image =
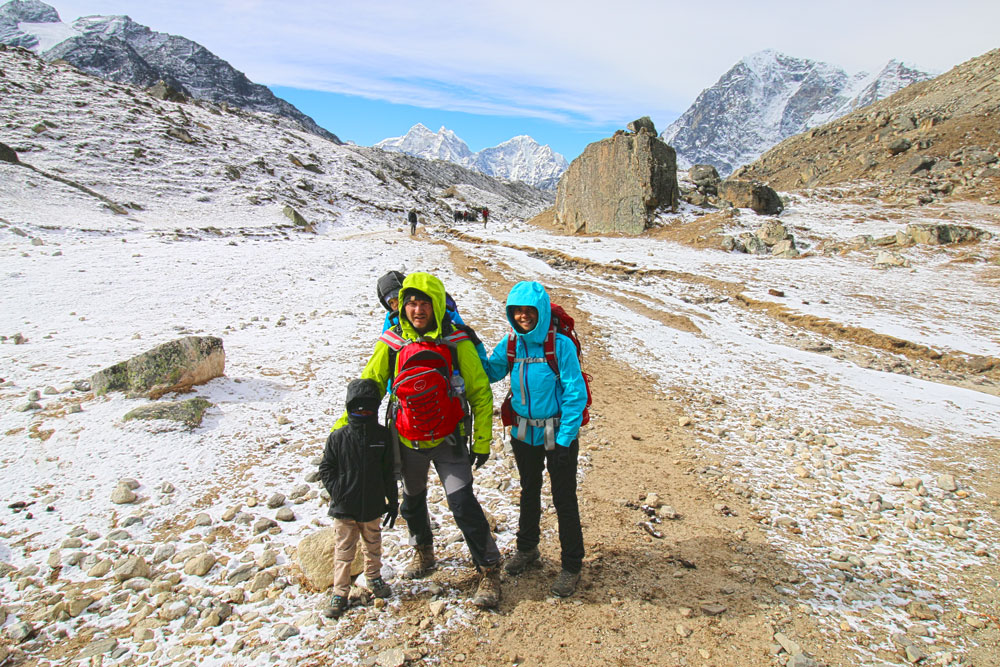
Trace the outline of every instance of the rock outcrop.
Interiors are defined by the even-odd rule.
[[[729,202],[734,206],[740,208],[750,208],[760,215],[778,215],[783,209],[783,204],[777,193],[770,187],[757,181],[738,179],[730,179],[718,185],[718,193],[720,198]]]
[[[998,203],[997,187],[1000,182],[1000,148],[997,141],[1000,122],[1000,48],[962,64],[934,79],[914,84],[885,99],[826,124],[783,141],[753,163],[735,171],[734,177],[764,181],[781,191],[837,185],[850,182],[871,183],[880,198],[922,204],[956,198],[982,198],[988,203]]]
[[[92,388],[97,396],[112,391],[124,391],[130,396],[146,396],[155,399],[169,392],[186,390],[195,385],[202,384],[224,374],[225,356],[222,338],[190,336],[166,343],[126,361],[116,364],[93,375],[91,379]]]
[[[570,166],[559,182],[556,200],[556,217],[559,224],[568,231],[576,233],[599,233],[616,232],[634,235],[642,232],[648,227],[658,209],[665,208],[675,211],[678,203],[678,190],[675,151],[657,137],[651,121],[646,118],[632,123],[639,130],[634,133],[619,131],[613,137],[590,144]]]

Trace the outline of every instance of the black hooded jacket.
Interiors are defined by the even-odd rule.
[[[348,385],[346,402],[349,416],[347,425],[333,432],[328,436],[319,470],[322,481],[331,498],[329,515],[338,518],[347,518],[362,522],[371,521],[381,516],[390,507],[398,507],[398,493],[392,471],[391,436],[389,430],[378,423],[377,415],[380,398],[379,387],[372,379],[354,380]],[[365,417],[349,415],[359,408],[368,409],[372,415]]]

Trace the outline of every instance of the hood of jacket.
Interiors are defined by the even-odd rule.
[[[509,293],[506,304],[507,319],[516,335],[524,338],[526,342],[540,344],[544,343],[550,325],[551,315],[550,299],[543,285],[533,281],[523,281],[516,284]],[[534,328],[525,334],[521,332],[513,317],[513,306],[531,306],[537,309],[538,319]]]
[[[372,418],[377,418],[378,407],[381,401],[381,393],[379,389],[379,385],[373,380],[369,379],[355,379],[348,384],[345,403],[348,413],[358,408],[366,408],[372,411]],[[353,416],[348,417],[352,420],[357,419]]]
[[[406,276],[399,294],[400,316],[399,321],[403,337],[412,340],[422,336],[437,338],[441,336],[442,330],[442,322],[446,308],[446,291],[440,279],[428,273],[417,272]],[[404,305],[408,290],[418,290],[428,295],[431,299],[433,307],[434,324],[430,330],[421,334],[417,332],[405,315]]]

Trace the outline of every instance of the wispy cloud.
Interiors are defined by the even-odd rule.
[[[384,0],[378,2],[295,0],[280,3],[261,0],[175,0],[169,3],[130,2],[126,0],[72,0],[54,3],[65,21],[84,14],[125,13],[156,30],[184,35],[201,43],[262,83],[338,92],[418,106],[486,114],[519,115],[577,124],[601,124],[645,114],[660,118],[678,114],[742,56],[768,47],[796,56],[825,60],[853,71],[878,68],[893,56],[930,69],[942,70],[996,46],[993,26],[1000,24],[1000,3],[957,0],[943,13],[937,0],[897,0],[802,4],[799,0],[749,3],[724,0],[710,4],[624,0],[612,3],[589,0],[506,0],[502,3]]]

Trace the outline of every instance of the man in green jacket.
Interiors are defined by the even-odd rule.
[[[464,423],[459,426],[459,433],[428,441],[415,441],[399,436],[403,494],[400,515],[406,520],[414,555],[402,574],[403,578],[419,578],[433,570],[436,564],[433,545],[433,537],[427,506],[427,483],[430,464],[434,465],[445,491],[449,507],[469,549],[472,559],[481,575],[474,601],[479,607],[490,608],[498,606],[500,596],[499,571],[500,555],[485,515],[472,489],[472,463],[478,468],[489,458],[492,433],[493,393],[473,342],[465,338],[456,344],[457,367],[465,385],[465,393],[473,419],[470,451],[464,444]],[[412,273],[405,278],[399,293],[400,314],[398,335],[404,342],[443,339],[447,332],[442,324],[446,301],[445,288],[439,279],[427,273]],[[373,379],[381,389],[396,375],[398,358],[388,343],[380,338],[360,377]],[[347,422],[345,416],[335,424],[335,430]]]

